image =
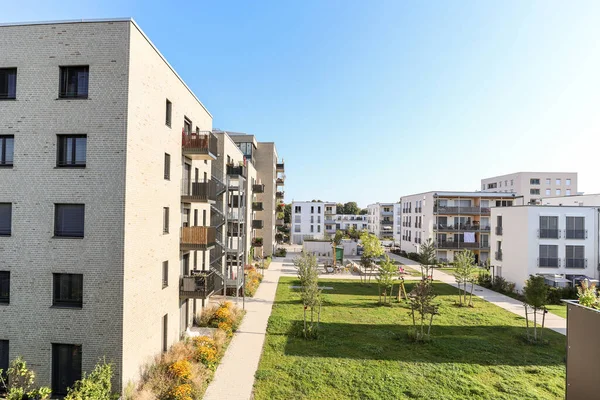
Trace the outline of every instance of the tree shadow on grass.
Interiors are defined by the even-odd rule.
[[[486,365],[541,366],[555,366],[564,365],[564,355],[565,337],[548,330],[544,330],[544,336],[551,341],[549,345],[526,345],[523,340],[526,333],[525,327],[507,326],[432,326],[432,341],[421,344],[411,342],[408,337],[408,325],[345,324],[341,323],[320,323],[320,337],[316,340],[306,340],[301,337],[303,321],[288,321],[286,334],[282,330],[278,334],[287,336],[284,355],[307,357],[326,357],[405,362],[444,363],[460,363]]]

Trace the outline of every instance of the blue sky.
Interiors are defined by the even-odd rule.
[[[519,171],[579,171],[579,191],[600,192],[600,178],[597,172],[600,126],[600,13],[599,1],[425,1],[212,1],[71,1],[22,0],[2,5],[1,22],[114,17],[133,17],[212,113],[216,128],[253,133],[262,141],[274,141],[286,163],[286,201],[319,199],[342,202],[356,201],[362,206],[375,201],[396,201],[402,195],[431,190],[476,190],[482,177]]]

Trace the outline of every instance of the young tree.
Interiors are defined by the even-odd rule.
[[[336,213],[339,214],[346,214],[344,204],[340,203],[336,203]]]
[[[286,204],[284,208],[284,223],[288,224],[291,223],[291,202],[290,204]]]
[[[455,269],[453,273],[459,289],[459,305],[463,305],[472,306],[472,297],[474,286],[474,275],[477,268],[475,265],[475,255],[469,250],[464,250],[455,255]],[[467,285],[471,283],[468,302],[467,301]]]
[[[424,341],[429,339],[432,322],[434,315],[437,315],[439,311],[439,306],[433,303],[433,299],[437,296],[433,291],[433,287],[430,281],[426,279],[423,279],[414,286],[409,295],[409,305],[411,310],[410,313],[412,317],[413,325],[413,331],[408,334],[416,341]],[[427,331],[425,331],[425,327],[427,324]]]
[[[421,268],[422,279],[429,279],[429,277],[433,278],[433,269],[437,262],[435,245],[431,239],[427,239],[420,247],[419,252],[419,260]]]
[[[545,280],[543,276],[539,276],[530,275],[529,279],[527,280],[523,290],[525,297],[525,301],[524,306],[526,315],[527,337],[530,341],[529,328],[529,312],[528,308],[532,308],[533,320],[533,342],[541,341],[545,318],[545,306],[547,301],[548,291],[548,287],[545,283]],[[537,324],[537,315],[540,310],[542,313],[542,318],[540,334],[538,339]]]
[[[359,214],[360,210],[356,202],[346,202],[344,205],[344,210],[345,214],[355,215]]]
[[[386,304],[391,303],[392,293],[393,288],[395,279],[398,275],[398,270],[395,264],[391,260],[390,262],[389,256],[385,255],[385,260],[380,263],[379,273],[376,279],[378,286],[379,302],[380,304]],[[382,293],[383,295],[383,303],[382,302]]]
[[[298,270],[298,276],[300,280],[301,288],[301,297],[304,309],[304,315],[303,334],[305,338],[317,338],[320,320],[321,304],[321,290],[318,286],[318,273],[316,256],[302,252],[302,255],[293,261]],[[310,323],[308,320],[307,311],[310,312]],[[314,318],[316,310],[317,316],[316,326]]]
[[[361,257],[361,263],[365,269],[365,273],[373,268],[374,260],[384,254],[384,250],[378,238],[373,234],[368,233],[367,231],[363,231],[360,237],[363,247],[363,253]],[[369,281],[370,279],[370,273],[369,275]]]

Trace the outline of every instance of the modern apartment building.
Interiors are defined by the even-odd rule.
[[[394,224],[394,210],[396,209],[394,203],[376,203],[367,205],[368,212],[367,216],[368,220],[368,231],[376,235],[383,240],[393,240]]]
[[[302,244],[305,239],[325,239],[325,207],[335,207],[335,203],[315,202],[292,202],[291,209],[291,221],[292,225],[291,232],[291,244]],[[335,230],[326,232],[335,234]]]
[[[0,219],[0,355],[0,369],[20,354],[35,369],[38,384],[51,386],[58,396],[104,357],[115,365],[114,388],[120,391],[128,381],[139,379],[140,367],[156,354],[167,350],[192,324],[194,315],[214,292],[226,287],[230,293],[241,287],[244,263],[258,227],[252,221],[260,219],[250,203],[259,177],[256,168],[232,137],[220,131],[212,133],[212,116],[132,19],[0,25]]]
[[[529,275],[543,275],[547,277],[547,283],[560,285],[578,278],[598,279],[599,257],[599,218],[600,207],[588,206],[526,205],[503,208],[492,208],[491,216],[492,226],[490,241],[493,254],[491,264],[494,268],[493,273],[515,283],[518,290],[522,289]]]
[[[430,238],[434,241],[437,251],[437,258],[442,261],[453,261],[455,254],[464,249],[468,249],[474,252],[477,263],[484,263],[490,256],[490,217],[492,208],[512,206],[516,198],[515,194],[503,193],[465,192],[432,191],[402,197],[400,201],[401,205],[401,249],[407,252],[418,252],[421,244]]]
[[[334,216],[333,221],[335,225],[335,230],[341,230],[345,231],[347,230],[354,229],[358,231],[367,230],[368,228],[368,215],[354,215],[338,214]]]
[[[522,196],[524,204],[534,203],[538,203],[542,197],[561,196],[569,196],[577,194],[577,173],[563,172],[519,172],[510,174],[487,178],[481,180],[481,190],[485,192],[496,192],[513,193],[518,196]]]
[[[244,159],[256,170],[256,177],[252,177],[249,182],[249,198],[253,214],[251,219],[253,228],[252,239],[261,238],[263,245],[255,247],[262,250],[262,256],[272,255],[276,245],[276,226],[283,226],[283,220],[277,211],[278,205],[284,203],[285,165],[283,161],[279,162],[275,142],[258,142],[254,135],[236,132],[226,132],[240,149],[244,155]],[[255,244],[261,243],[255,240]]]

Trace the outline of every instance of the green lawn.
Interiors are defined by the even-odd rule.
[[[255,400],[280,399],[563,399],[565,387],[565,337],[549,330],[544,333],[550,344],[539,346],[526,345],[522,338],[525,332],[523,319],[475,297],[475,308],[455,307],[456,289],[441,283],[435,283],[441,315],[435,318],[432,329],[433,341],[425,344],[410,343],[406,333],[410,323],[408,309],[402,304],[395,304],[391,307],[377,305],[376,286],[355,281],[321,280],[319,284],[335,288],[325,291],[321,326],[323,335],[316,341],[306,341],[300,337],[302,310],[298,291],[288,287],[300,283],[294,278],[281,278],[267,332],[267,336],[255,383]],[[413,283],[406,283],[407,290],[411,290]]]
[[[556,315],[561,317],[566,318],[566,314],[567,312],[565,303],[560,305],[548,305],[545,307],[549,310],[548,311]]]

